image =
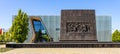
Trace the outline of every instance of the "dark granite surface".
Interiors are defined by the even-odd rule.
[[[97,41],[96,32],[96,23],[95,14],[95,10],[62,10],[61,13],[61,24],[60,37],[60,41],[66,41],[73,40],[74,41],[75,40],[82,41],[80,40],[85,41],[83,40],[87,41],[86,40],[92,41],[91,40]]]
[[[6,44],[6,47],[9,48],[120,48],[120,42],[115,43],[111,42],[102,42],[88,43],[70,43],[56,42],[53,42],[49,43],[26,43],[20,44],[22,43],[18,44]]]

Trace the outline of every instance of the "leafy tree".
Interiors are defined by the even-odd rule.
[[[18,43],[22,43],[27,39],[28,31],[29,30],[28,27],[28,18],[27,14],[23,12],[20,10],[19,9],[18,13],[17,17],[16,15],[12,24],[12,26],[10,30],[11,36],[12,36],[12,40]]]
[[[0,35],[0,42],[4,42],[5,40],[5,36],[4,35]]]
[[[0,35],[0,42],[5,42],[3,43],[7,42],[11,42],[11,37],[9,32],[6,32]]]
[[[5,34],[3,34],[5,37],[5,41],[8,42],[12,41],[11,38],[10,33],[9,32],[5,32]]]
[[[115,30],[112,35],[112,41],[115,42],[120,42],[120,31],[119,30]]]

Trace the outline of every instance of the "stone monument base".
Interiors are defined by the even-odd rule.
[[[90,42],[94,43],[99,41],[96,40],[60,40],[60,42],[65,42],[65,43],[69,42],[76,43],[92,43]]]
[[[51,42],[53,43],[33,43],[29,44],[25,43],[21,44],[6,44],[6,47],[9,48],[120,48],[120,42],[114,42],[116,43],[112,42],[102,42],[88,43],[69,43],[71,42],[67,43],[55,42]]]

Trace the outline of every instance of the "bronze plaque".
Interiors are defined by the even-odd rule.
[[[61,13],[61,24],[60,37],[60,41],[70,41],[68,40],[73,41],[82,41],[80,40],[85,41],[89,41],[87,40],[96,41],[97,40],[96,33],[96,23],[95,14],[95,10],[62,10]]]

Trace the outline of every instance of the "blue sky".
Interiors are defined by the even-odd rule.
[[[23,9],[21,10],[25,12],[29,15],[60,15],[61,9],[95,9],[96,11],[96,15],[107,15],[112,17],[112,30],[114,31],[116,29],[120,29],[120,0],[0,0],[0,27],[3,28],[7,29],[11,27],[12,23],[12,16],[17,14],[18,10],[19,9]]]

